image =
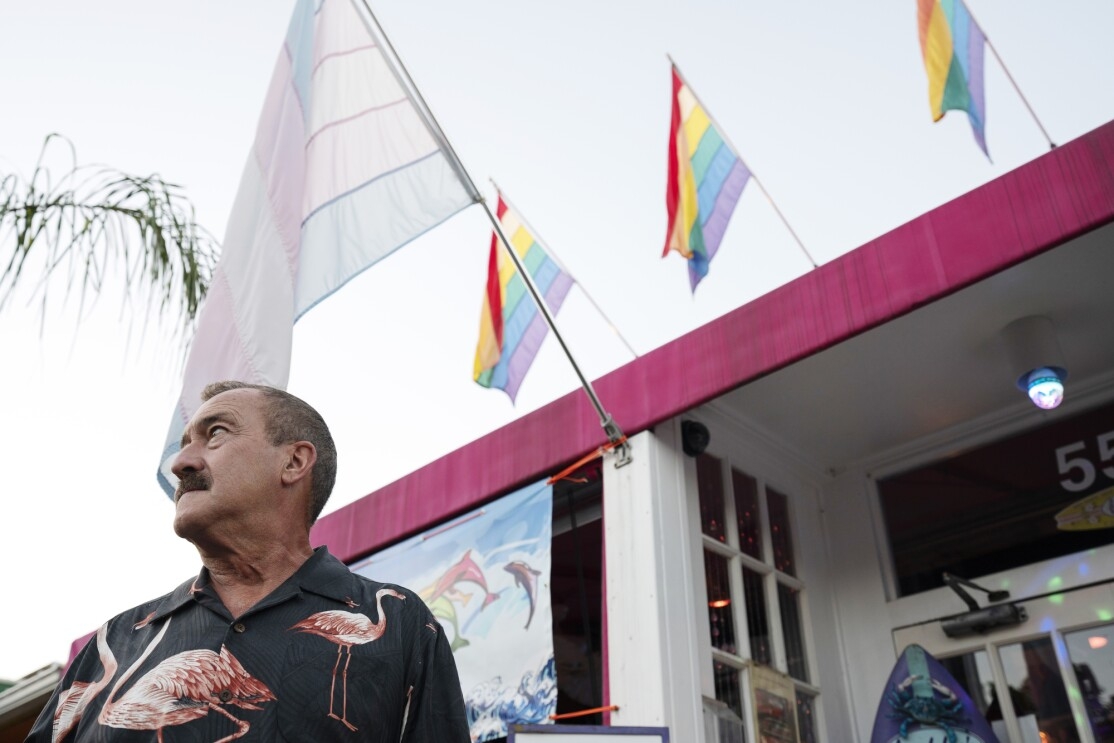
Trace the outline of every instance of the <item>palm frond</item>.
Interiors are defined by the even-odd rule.
[[[216,242],[195,220],[193,207],[177,185],[165,181],[157,174],[140,177],[102,166],[78,166],[72,144],[57,134],[48,136],[29,180],[14,173],[0,173],[0,312],[11,300],[17,287],[26,284],[33,273],[38,275],[33,290],[40,298],[45,312],[48,287],[64,279],[66,295],[78,288],[82,310],[91,296],[95,301],[109,276],[119,273],[125,281],[129,301],[134,295],[157,307],[160,318],[171,312],[177,315],[180,330],[187,335],[209,286],[218,251]],[[69,145],[70,165],[57,181],[44,161],[53,141]]]

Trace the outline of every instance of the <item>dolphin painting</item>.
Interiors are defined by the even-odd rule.
[[[529,628],[536,606],[538,577],[541,573],[522,561],[513,561],[504,566],[504,570],[513,576],[516,584],[525,589],[529,602],[529,614],[525,629]]]
[[[499,598],[499,594],[490,592],[483,571],[472,558],[470,549],[435,581],[418,592],[419,596],[438,620],[444,620],[453,628],[453,638],[451,648],[454,653],[458,650],[469,645],[469,640],[462,636],[457,607],[467,607],[473,593],[459,590],[458,585],[464,583],[473,583],[483,590],[484,598],[479,610],[481,611]]]
[[[458,650],[469,645],[470,641],[461,635],[456,608],[452,601],[445,596],[440,596],[427,604],[435,618],[447,621],[453,630],[453,637],[450,650],[454,653]]]
[[[499,598],[499,594],[489,591],[484,573],[471,557],[471,549],[468,549],[460,559],[443,574],[435,583],[419,592],[420,596],[427,604],[448,593],[459,583],[468,582],[478,585],[484,592],[485,596],[481,609],[485,608]],[[449,599],[460,597],[460,592],[455,590],[455,595]]]

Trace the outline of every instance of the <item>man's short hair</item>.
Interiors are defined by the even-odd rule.
[[[225,392],[238,389],[250,389],[260,391],[265,397],[268,403],[265,411],[266,431],[272,445],[277,446],[298,441],[308,441],[315,446],[317,458],[311,473],[311,495],[308,517],[310,525],[315,522],[330,496],[335,483],[337,464],[337,452],[330,432],[323,418],[315,409],[299,398],[282,390],[268,386],[231,380],[212,383],[206,386],[200,395],[203,402]]]

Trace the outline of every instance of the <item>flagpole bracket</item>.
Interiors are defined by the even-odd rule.
[[[620,428],[609,415],[601,424],[603,429],[609,440],[609,448],[615,452],[616,458],[614,466],[618,469],[632,463],[632,459],[630,447],[627,438]]]

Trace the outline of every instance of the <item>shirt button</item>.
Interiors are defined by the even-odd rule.
[[[232,628],[236,633],[243,633],[246,629],[245,625],[241,622],[236,622]]]
[[[223,689],[218,695],[221,702],[225,703],[229,702],[232,698],[232,692],[228,689]]]

